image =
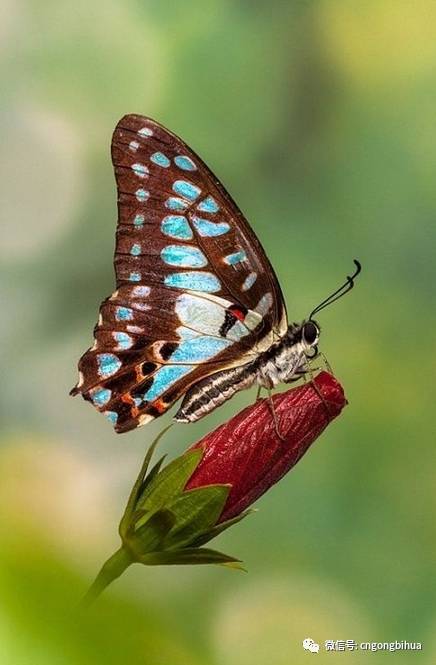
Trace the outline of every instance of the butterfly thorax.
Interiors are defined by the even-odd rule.
[[[301,324],[291,324],[283,337],[266,351],[260,355],[254,364],[256,368],[256,381],[259,385],[269,389],[273,388],[280,383],[285,383],[295,380],[308,371],[307,358],[314,355],[319,336],[319,326],[313,322],[309,321]]]

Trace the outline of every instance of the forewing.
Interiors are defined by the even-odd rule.
[[[271,343],[275,335],[282,333],[286,326],[286,316],[280,288],[271,266],[259,242],[230,196],[200,158],[179,139],[156,122],[137,115],[124,116],[116,127],[112,143],[112,154],[118,190],[118,221],[115,257],[117,291],[102,303],[94,347],[86,352],[79,362],[80,380],[73,392],[80,392],[109,417],[118,431],[127,431],[164,412],[199,379],[227,367],[248,362]]]

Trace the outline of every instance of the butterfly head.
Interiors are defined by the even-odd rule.
[[[319,340],[320,332],[320,327],[318,323],[311,319],[302,323],[301,330],[301,338],[306,356],[311,357],[315,356],[317,353],[317,345]]]

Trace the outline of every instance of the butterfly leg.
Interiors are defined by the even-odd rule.
[[[317,385],[314,380],[314,372],[321,368],[317,367],[313,368],[308,364],[307,371],[304,376],[306,382],[308,376],[309,377],[308,382],[312,387],[318,395],[324,406],[326,410],[328,420],[330,421],[331,417],[329,406],[321,392],[319,390]],[[320,353],[325,361],[327,366],[330,371],[330,366],[325,358],[324,354]]]
[[[324,362],[325,365],[329,373],[333,374],[333,370],[324,353],[323,352],[319,352],[319,354]]]
[[[272,416],[274,422],[274,426],[276,433],[278,437],[282,442],[286,441],[285,437],[281,434],[279,428],[279,424],[273,402],[271,389],[268,388],[268,396],[267,400]]]

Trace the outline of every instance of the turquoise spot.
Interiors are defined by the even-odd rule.
[[[183,170],[189,171],[193,171],[196,170],[196,166],[194,162],[187,156],[183,155],[179,155],[174,158],[174,161],[177,166]]]
[[[211,293],[219,291],[221,289],[221,285],[218,279],[214,274],[207,272],[203,272],[189,271],[191,272],[177,273],[173,273],[166,276],[164,282],[168,286],[183,289],[196,291],[211,292]]]
[[[238,251],[225,257],[224,260],[228,265],[234,265],[241,262],[246,260],[247,256],[245,252],[243,251]]]
[[[114,332],[113,335],[114,339],[118,342],[118,349],[121,350],[126,350],[132,347],[133,343],[131,336],[124,332]]]
[[[170,165],[170,161],[166,155],[165,155],[161,152],[157,152],[152,155],[151,154],[150,160],[154,163],[164,168],[168,168]]]
[[[191,201],[195,200],[201,193],[201,189],[193,184],[187,181],[181,180],[176,180],[173,185],[173,191]]]
[[[131,167],[135,174],[139,177],[143,178],[147,176],[149,172],[148,168],[144,165],[139,163],[135,163]]]
[[[120,306],[116,308],[116,312],[115,316],[116,320],[120,321],[131,320],[133,319],[133,310],[130,308]]]
[[[113,375],[118,371],[122,364],[118,357],[116,355],[109,353],[97,355],[98,368],[98,372],[101,377],[106,378]]]
[[[170,357],[171,362],[186,362],[195,363],[204,361],[216,355],[233,343],[228,340],[215,338],[208,336],[199,336],[189,340],[182,341]]]
[[[105,411],[104,414],[109,421],[110,422],[114,425],[117,423],[118,415],[116,412],[112,411]]]
[[[201,211],[211,213],[215,213],[219,211],[220,210],[219,206],[215,200],[212,196],[208,196],[208,197],[198,204],[197,209]]]
[[[145,219],[144,215],[140,214],[137,214],[134,219],[133,223],[137,226],[142,226],[145,220]]]
[[[193,234],[187,220],[184,216],[170,215],[164,218],[161,224],[161,229],[164,234],[177,239],[188,240],[193,238]]]
[[[147,297],[149,294],[151,289],[147,286],[135,286],[132,291],[132,295],[138,297]]]
[[[94,405],[98,407],[102,407],[110,400],[112,392],[108,389],[101,388],[97,388],[92,391],[91,396],[92,401]]]
[[[141,279],[141,274],[138,272],[131,272],[129,276],[129,281],[136,282],[140,281]]]
[[[226,233],[230,230],[230,225],[226,222],[220,222],[216,223],[199,217],[193,216],[192,220],[194,225],[200,236],[207,237],[213,237],[222,235]]]
[[[165,203],[165,205],[168,209],[176,211],[181,211],[185,210],[188,206],[189,205],[185,200],[175,197],[169,197]]]
[[[148,137],[153,135],[153,131],[149,128],[147,127],[145,127],[138,130],[138,134],[145,137]]]
[[[131,255],[136,256],[140,255],[141,251],[141,245],[138,243],[136,243],[132,245],[130,252]]]
[[[138,397],[134,397],[133,399],[134,399],[135,406],[139,407],[140,406],[142,402],[142,398]]]
[[[169,265],[186,268],[200,268],[207,265],[207,260],[203,253],[196,247],[180,245],[170,245],[163,248],[161,252],[161,257],[163,261]]]
[[[142,188],[141,188],[137,190],[135,194],[138,201],[141,202],[146,202],[149,197],[149,192],[146,190]]]
[[[180,378],[186,374],[192,371],[192,366],[186,365],[166,365],[157,371],[154,376],[154,380],[152,385],[149,389],[143,396],[144,401],[151,401],[157,398],[163,393]]]
[[[255,308],[254,311],[262,315],[265,315],[271,307],[273,303],[273,299],[271,294],[272,293],[268,292],[262,296]]]
[[[244,282],[241,287],[243,291],[247,291],[248,290],[252,287],[255,282],[257,278],[257,273],[255,272],[251,272],[244,281]]]

